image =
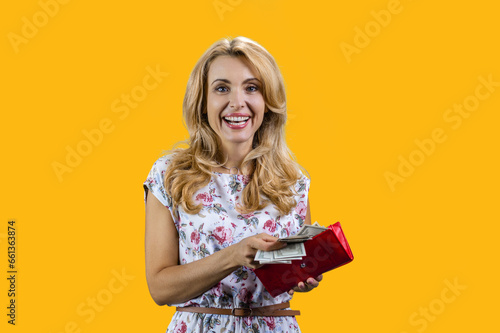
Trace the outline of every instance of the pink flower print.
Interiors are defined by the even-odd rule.
[[[249,327],[252,325],[252,317],[248,316],[246,316],[242,318],[246,326]]]
[[[307,208],[304,202],[305,201],[300,201],[297,205],[295,209],[296,212],[302,220],[304,220],[306,216],[307,210]]]
[[[192,243],[197,245],[198,243],[199,245],[200,240],[200,236],[198,231],[196,230],[191,233],[191,241]]]
[[[250,303],[251,300],[253,295],[252,294],[251,292],[246,289],[248,288],[241,288],[238,295],[239,300],[243,303]]]
[[[225,243],[229,243],[233,241],[231,229],[223,227],[224,226],[218,226],[220,227],[216,227],[212,234],[212,235],[219,243],[221,245]]]
[[[275,317],[263,317],[263,319],[266,323],[268,327],[270,330],[274,330],[275,328]]]
[[[221,282],[219,282],[216,286],[212,288],[212,294],[216,297],[221,297],[223,294],[221,284]]]
[[[265,222],[263,228],[268,230],[269,232],[274,233],[276,230],[276,225],[275,221],[271,220],[269,220]]]
[[[197,195],[196,198],[197,201],[203,204],[203,206],[209,206],[212,204],[213,200],[212,196],[208,193],[201,193]]]
[[[247,175],[241,175],[241,179],[244,185],[247,185],[249,183],[250,179],[251,178]]]
[[[253,213],[249,213],[247,214],[241,214],[242,219],[249,219],[253,217],[254,215]]]
[[[187,329],[187,326],[185,322],[183,321],[179,322],[181,323],[178,322],[174,328],[174,333],[186,333]]]
[[[252,317],[248,316],[249,317],[245,317],[241,318],[243,319],[243,322],[245,322],[245,326],[247,327],[251,327],[252,325]],[[248,331],[251,332],[253,331]]]

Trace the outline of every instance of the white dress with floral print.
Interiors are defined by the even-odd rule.
[[[304,174],[295,186],[297,206],[290,214],[282,217],[272,204],[263,209],[246,215],[239,214],[235,209],[235,205],[239,200],[242,191],[248,182],[248,177],[214,172],[209,184],[195,193],[195,201],[203,204],[202,210],[196,215],[186,214],[180,207],[177,214],[173,212],[171,197],[166,194],[163,184],[163,177],[169,162],[169,155],[160,158],[155,162],[144,184],[145,196],[148,189],[163,204],[169,209],[179,235],[179,259],[181,264],[192,262],[210,255],[247,237],[264,232],[277,237],[284,237],[295,234],[303,224],[306,215],[308,194],[310,181]],[[168,304],[177,307],[193,306],[227,308],[240,307],[260,307],[289,301],[292,297],[286,292],[274,298],[269,294],[251,269],[243,267],[236,270],[223,279],[216,285],[199,296],[181,304]],[[176,333],[193,332],[300,332],[296,319],[292,316],[276,317],[236,317],[227,315],[201,314],[186,312],[175,312],[167,331]]]

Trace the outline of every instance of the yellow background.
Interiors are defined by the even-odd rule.
[[[303,311],[298,320],[303,332],[498,332],[500,327],[497,319],[499,291],[498,282],[499,158],[500,87],[496,87],[458,127],[444,118],[448,109],[473,97],[482,77],[500,83],[499,6],[493,1],[379,1],[317,1],[239,0],[107,2],[75,0],[52,8],[52,16],[45,14],[39,1],[2,2],[0,13],[1,56],[1,131],[2,153],[0,229],[2,279],[0,285],[1,331],[11,332],[165,332],[174,309],[157,306],[149,296],[144,273],[144,207],[142,183],[159,154],[187,136],[180,113],[187,79],[197,59],[213,42],[223,37],[248,36],[266,47],[276,59],[286,80],[289,115],[286,138],[296,157],[312,176],[311,193],[312,220],[324,225],[340,221],[356,258],[351,264],[328,273],[317,290],[294,297],[293,308]],[[17,220],[17,326],[7,324],[7,220]],[[60,182],[53,168],[53,162],[65,163],[67,145],[73,149],[86,140],[82,131],[96,129],[104,118],[113,126],[72,171],[64,173]],[[127,116],[112,111],[113,102],[141,86],[149,68],[169,73]],[[425,156],[411,174],[391,187],[386,178],[387,171],[397,175],[401,157],[407,159]],[[419,154],[415,140],[430,139],[435,128],[441,128],[447,138],[428,155]],[[23,38],[23,25],[37,21],[37,32],[24,28],[28,38],[16,46],[11,36]],[[385,26],[378,24],[373,13],[396,11]],[[357,52],[346,57],[340,45],[357,46]],[[452,293],[446,281],[466,288]],[[102,301],[97,312],[88,303],[97,298]],[[432,321],[418,314],[431,307]],[[220,16],[215,9],[217,2],[227,5]],[[129,277],[122,283],[113,275],[124,272]],[[356,35],[369,28],[369,41]]]

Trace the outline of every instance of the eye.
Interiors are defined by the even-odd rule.
[[[251,92],[254,92],[259,90],[258,86],[252,85],[248,87],[247,86],[247,90]]]
[[[225,86],[217,86],[215,89],[215,91],[220,92],[227,92],[228,90],[229,89]]]

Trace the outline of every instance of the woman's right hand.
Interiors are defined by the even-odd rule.
[[[200,295],[215,285],[232,272],[244,265],[251,268],[256,268],[262,266],[254,261],[257,250],[272,251],[286,246],[280,242],[276,238],[264,233],[246,238],[239,242],[198,260],[185,264],[179,264],[179,236],[169,210],[155,196],[147,193],[146,212],[145,248],[146,260],[146,276],[148,285],[152,298],[158,305],[183,303]]]
[[[269,235],[265,233],[260,234],[248,237],[242,240],[238,243],[234,245],[233,257],[235,262],[238,266],[245,266],[254,269],[263,266],[258,262],[254,260],[256,254],[258,250],[267,251],[272,251],[280,249],[286,246],[286,243],[278,241],[278,238]]]

